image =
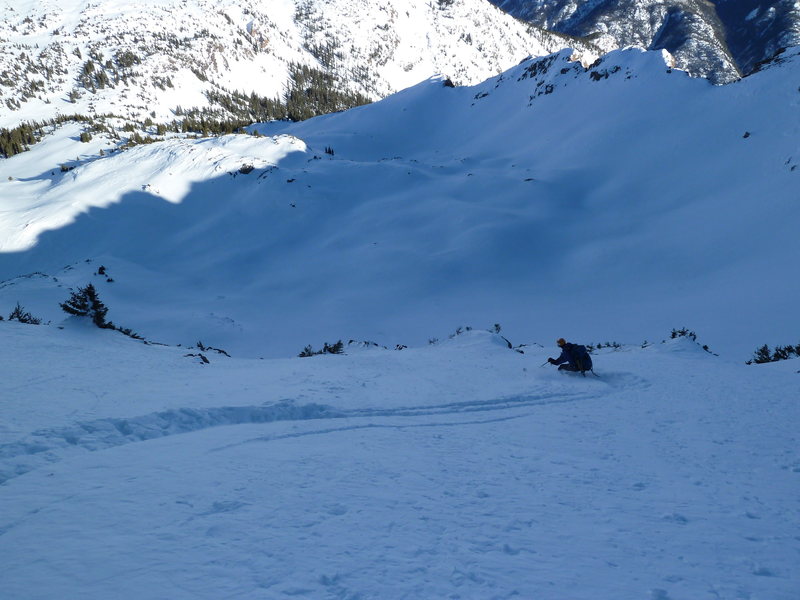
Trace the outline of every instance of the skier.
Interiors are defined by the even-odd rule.
[[[559,371],[580,372],[585,376],[585,371],[592,371],[592,363],[591,358],[585,346],[567,342],[564,338],[560,338],[556,341],[562,352],[558,359],[548,358],[549,363],[555,365],[559,365]]]

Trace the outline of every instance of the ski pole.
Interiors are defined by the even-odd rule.
[[[540,368],[545,366],[549,363],[549,359],[548,361],[544,361],[546,362],[541,365],[540,364]]]

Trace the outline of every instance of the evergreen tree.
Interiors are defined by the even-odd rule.
[[[765,345],[757,349],[754,355],[753,360],[756,364],[766,363],[772,361],[771,353],[768,345]]]
[[[90,317],[96,326],[102,328],[106,328],[111,325],[104,320],[108,310],[100,299],[94,286],[90,283],[85,287],[71,293],[70,298],[65,302],[60,304],[60,307],[67,313],[74,316],[86,316]]]
[[[330,345],[327,343],[324,344],[323,353],[336,354],[343,354],[343,347],[344,347],[343,343],[340,339],[336,344]]]
[[[24,310],[24,308],[17,301],[17,303],[11,314],[9,315],[8,320],[16,320],[21,323],[32,324],[41,324],[41,319],[35,317],[30,313]]]

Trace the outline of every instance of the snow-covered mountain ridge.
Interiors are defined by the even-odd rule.
[[[293,0],[218,3],[207,0],[160,0],[156,2],[70,0],[56,3],[27,0],[13,3],[7,0],[0,5],[0,126],[11,127],[27,120],[47,120],[59,114],[80,114],[92,117],[110,114],[141,122],[148,118],[156,122],[172,121],[176,108],[207,108],[226,112],[223,104],[208,97],[209,92],[225,95],[235,91],[267,98],[281,97],[292,83],[291,71],[298,66],[313,67],[336,78],[336,86],[375,99],[407,87],[440,72],[461,84],[474,84],[506,69],[528,55],[542,56],[568,46],[580,49],[590,63],[599,52],[589,44],[523,24],[483,0],[459,0],[451,2],[352,0],[317,1]]]
[[[19,301],[42,318],[58,322],[68,289],[95,281],[114,321],[156,341],[193,344],[196,340],[250,356],[296,354],[303,346],[341,339],[373,340],[385,345],[415,344],[461,325],[485,326],[499,322],[531,340],[569,334],[596,341],[657,339],[673,327],[690,326],[715,350],[747,359],[759,344],[791,343],[798,280],[786,276],[798,251],[798,94],[792,74],[800,68],[797,48],[770,67],[734,85],[718,87],[667,68],[660,53],[616,52],[588,70],[569,60],[569,52],[526,62],[477,86],[451,88],[436,78],[371,105],[298,123],[271,123],[256,127],[267,137],[234,136],[196,140],[172,140],[100,157],[101,140],[82,145],[67,129],[0,165],[3,197],[13,198],[2,218],[5,253],[0,255],[1,298],[7,312]],[[769,289],[771,310],[761,310],[765,291]],[[47,277],[12,279],[36,271]],[[115,282],[96,273],[104,265]]]
[[[637,46],[647,49],[667,49],[675,58],[678,67],[720,83],[729,82],[752,72],[759,62],[769,59],[782,48],[800,44],[800,5],[794,0],[712,0],[602,0],[590,2],[576,2],[572,0],[492,0],[496,5],[527,22],[568,34],[590,37],[605,47]]]

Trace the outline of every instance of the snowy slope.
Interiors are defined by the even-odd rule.
[[[108,318],[157,342],[193,344],[198,340],[246,356],[286,356],[339,339],[415,345],[460,326],[488,327],[497,322],[529,339],[577,336],[589,342],[660,340],[671,328],[692,327],[713,350],[745,361],[760,344],[790,343],[798,327],[796,271],[800,140],[795,79],[800,63],[794,49],[777,64],[730,86],[716,87],[666,68],[659,53],[616,52],[588,71],[568,60],[569,52],[525,63],[476,87],[449,88],[436,78],[369,106],[296,124],[275,123],[259,127],[266,137],[236,136],[198,140],[171,140],[99,157],[100,141],[82,145],[63,128],[31,151],[0,163],[0,192],[3,196],[0,313],[7,315],[18,301],[35,315],[58,324],[64,317],[58,306],[73,288],[94,282],[110,310]],[[76,167],[62,173],[58,164]]]
[[[473,87],[448,87],[438,76],[371,105],[298,123],[269,123],[252,127],[263,134],[168,140],[121,151],[101,136],[82,144],[77,123],[56,129],[30,151],[0,162],[0,316],[6,317],[18,302],[45,324],[0,323],[0,596],[17,600],[152,600],[334,598],[736,599],[795,600],[800,594],[798,520],[800,514],[799,359],[764,365],[743,365],[757,345],[797,343],[800,159],[800,49],[791,49],[776,63],[734,85],[718,87],[669,68],[661,53],[615,52],[587,70],[566,51],[524,63]],[[146,336],[150,344],[63,314],[58,304],[88,282],[96,287],[112,321]],[[622,342],[594,352],[596,376],[565,376],[546,364],[560,335],[579,342]],[[344,354],[293,358],[302,348],[348,339]],[[716,355],[685,337],[670,340],[670,328],[691,327]],[[484,330],[502,323],[502,336]]]
[[[551,351],[530,344],[520,355],[491,333],[474,331],[436,345],[399,351],[350,348],[347,355],[262,361],[212,356],[210,365],[200,366],[181,349],[146,345],[72,321],[63,328],[0,322],[0,369],[4,387],[0,402],[0,581],[5,597],[20,600],[67,598],[138,600],[244,598],[539,598],[544,600],[755,598],[793,600],[800,592],[797,568],[800,459],[798,439],[797,361],[750,367],[710,355],[685,338],[651,346],[599,351],[594,360],[601,378],[564,376],[539,366]]]
[[[54,118],[57,114],[114,115],[135,120],[172,121],[177,108],[206,107],[221,109],[207,98],[206,91],[240,91],[270,98],[280,97],[288,86],[290,63],[312,66],[337,76],[342,86],[376,99],[438,73],[445,73],[461,84],[477,83],[514,65],[528,55],[541,56],[577,43],[590,63],[598,54],[590,45],[520,23],[485,0],[458,0],[446,5],[434,2],[386,0],[338,0],[322,2],[303,0],[212,2],[208,0],[159,0],[154,2],[69,0],[57,2],[31,0],[0,2],[0,127],[13,127],[26,120]]]

